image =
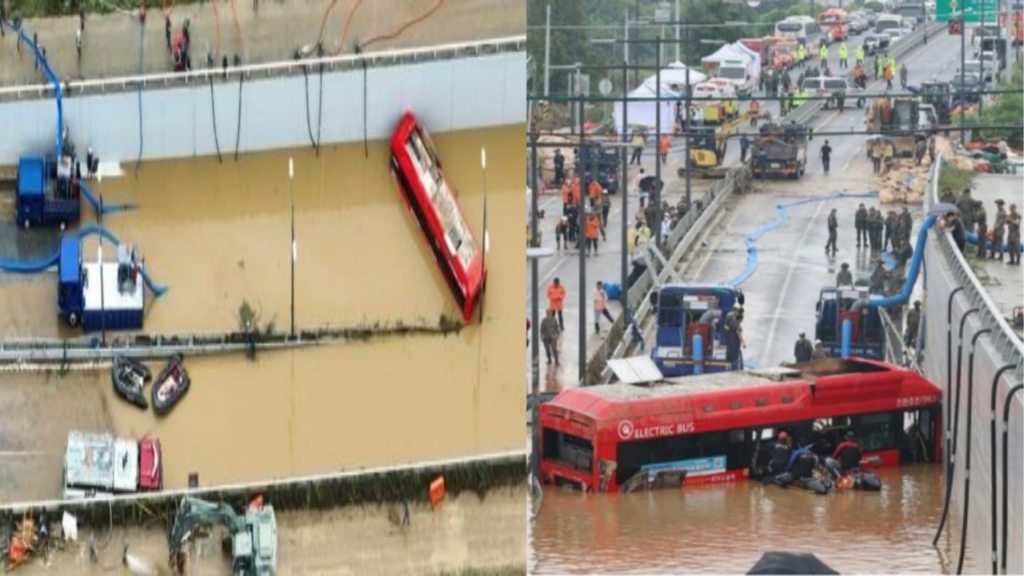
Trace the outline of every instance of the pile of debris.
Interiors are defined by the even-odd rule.
[[[926,190],[929,177],[930,161],[926,154],[919,166],[914,158],[906,159],[894,159],[889,168],[879,175],[875,176],[874,186],[879,192],[879,199],[882,204],[902,203],[913,204],[922,202]]]

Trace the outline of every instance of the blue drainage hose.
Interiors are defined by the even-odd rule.
[[[843,198],[868,198],[877,196],[877,192],[855,193],[848,193],[842,192],[824,196],[804,199],[776,205],[778,216],[773,222],[759,228],[746,239],[747,261],[744,270],[726,284],[735,289],[751,277],[757,269],[758,260],[757,241],[765,234],[785,224],[789,219],[788,208],[810,203]]]
[[[0,260],[0,270],[10,273],[21,274],[34,274],[43,272],[57,265],[60,257],[60,248],[58,247],[52,254],[40,260],[30,261]],[[87,237],[98,235],[117,245],[122,244],[112,232],[98,225],[90,224],[71,234],[79,240]],[[169,290],[167,286],[156,283],[143,268],[140,272],[147,288],[158,298],[165,294]]]
[[[0,26],[4,26],[11,30],[32,50],[33,54],[43,71],[46,77],[54,86],[57,108],[57,120],[56,143],[57,158],[62,157],[63,147],[63,119],[62,96],[62,86],[60,80],[53,71],[48,62],[38,47],[25,33],[22,26],[17,28],[11,23],[6,20],[0,21]]]
[[[91,191],[85,181],[79,180],[79,187],[82,194],[97,213],[100,214],[100,202]],[[105,203],[101,210],[103,215],[113,214],[135,210],[138,207],[134,204],[107,204]]]
[[[977,235],[973,233],[968,233],[966,236],[968,243],[976,246],[978,243]],[[1003,252],[1008,253],[1010,249],[1010,245],[1007,243],[1003,243]],[[989,241],[986,241],[986,249],[993,250],[993,243]],[[1019,250],[1024,253],[1024,243],[1020,243]]]

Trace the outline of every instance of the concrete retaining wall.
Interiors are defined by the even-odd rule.
[[[366,70],[365,128],[368,139],[388,138],[402,111],[413,110],[432,132],[442,132],[526,122],[526,52],[504,52],[493,54],[396,66],[371,67]],[[216,108],[216,134],[222,154],[234,154],[237,140],[240,153],[310,145],[307,108],[314,139],[318,132],[320,74],[312,65],[308,79],[300,74],[267,78],[254,74],[243,82],[239,99],[240,74],[214,79],[212,100]],[[150,86],[142,91],[142,158],[148,160],[213,155],[217,153],[209,82],[203,78],[183,87]],[[83,150],[90,145],[104,161],[134,162],[140,153],[139,92],[119,88],[112,92],[64,97],[64,116],[74,143]],[[56,135],[56,105],[52,99],[0,102],[0,125],[4,129],[0,142],[0,165],[14,165],[24,153],[52,153]],[[364,70],[360,69],[323,72],[321,144],[357,141],[364,137]]]
[[[1004,332],[997,319],[998,312],[992,309],[975,277],[959,258],[950,236],[932,229],[925,250],[925,344],[923,369],[926,376],[944,390],[944,421],[953,423],[951,413],[958,398],[960,415],[958,428],[952,506],[957,513],[951,513],[947,530],[959,540],[963,510],[968,427],[971,431],[970,480],[970,504],[967,533],[967,552],[974,560],[973,566],[990,571],[992,479],[994,474],[999,482],[996,517],[1000,520],[994,542],[1001,542],[1002,497],[1006,487],[1001,485],[1002,449],[1002,419],[1005,397],[1010,388],[1021,383],[1021,362],[1020,343]],[[1021,456],[1024,445],[1024,394],[1018,393],[1010,400],[1009,425],[1008,555],[1007,574],[1024,574],[1024,557],[1020,543],[1024,537],[1024,463]],[[999,368],[1008,364],[1015,365],[997,382],[997,462],[992,462],[990,437],[991,397],[993,380]],[[979,337],[974,348],[973,391],[969,395],[971,342],[977,331],[988,328],[993,332]],[[961,319],[967,311],[974,308],[979,310],[967,317],[964,327],[961,352],[959,335]],[[965,288],[953,297],[951,324],[947,319],[950,294],[958,286]],[[937,176],[933,176],[929,200],[934,203]],[[947,355],[947,330],[952,332],[952,355]],[[951,382],[951,394],[945,392]]]

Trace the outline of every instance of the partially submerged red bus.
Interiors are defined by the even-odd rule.
[[[786,367],[719,373],[664,380],[643,386],[621,383],[569,389],[540,407],[542,474],[544,482],[595,491],[614,492],[638,475],[655,470],[686,470],[685,485],[759,478],[765,474],[771,443],[781,429],[826,451],[836,446],[848,429],[855,433],[865,458],[877,457],[882,465],[940,461],[941,389],[912,371],[873,360],[830,358]]]
[[[439,156],[429,134],[412,113],[406,113],[402,117],[391,139],[391,171],[402,196],[424,233],[446,281],[456,300],[465,322],[469,323],[484,284],[486,275],[481,247],[475,243],[473,236],[455,200],[453,190],[446,181]]]

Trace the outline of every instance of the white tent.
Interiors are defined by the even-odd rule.
[[[649,79],[628,95],[628,99],[651,98],[658,96],[668,99],[660,103],[661,109],[661,116],[660,131],[664,133],[671,133],[675,118],[675,103],[681,98],[679,94],[668,89],[663,82],[659,92],[655,90],[655,82]],[[630,126],[639,125],[645,126],[655,131],[658,102],[652,101],[627,101],[628,122]],[[622,126],[623,116],[623,106],[621,102],[615,102],[615,120],[616,126]]]
[[[756,84],[756,82],[760,75],[762,66],[761,55],[739,42],[735,42],[732,46],[737,49],[745,53],[753,62],[752,74]]]
[[[751,56],[746,52],[740,50],[733,45],[723,44],[716,52],[701,59],[701,62],[705,64],[717,64],[726,59],[744,58],[750,60],[752,60]]]
[[[689,69],[690,84],[693,85],[707,80],[707,74],[695,68],[690,68],[681,62],[677,61],[670,64],[660,72],[660,78],[663,86],[674,86],[685,87],[687,79],[687,69]],[[645,81],[653,83],[658,76],[653,75]]]

